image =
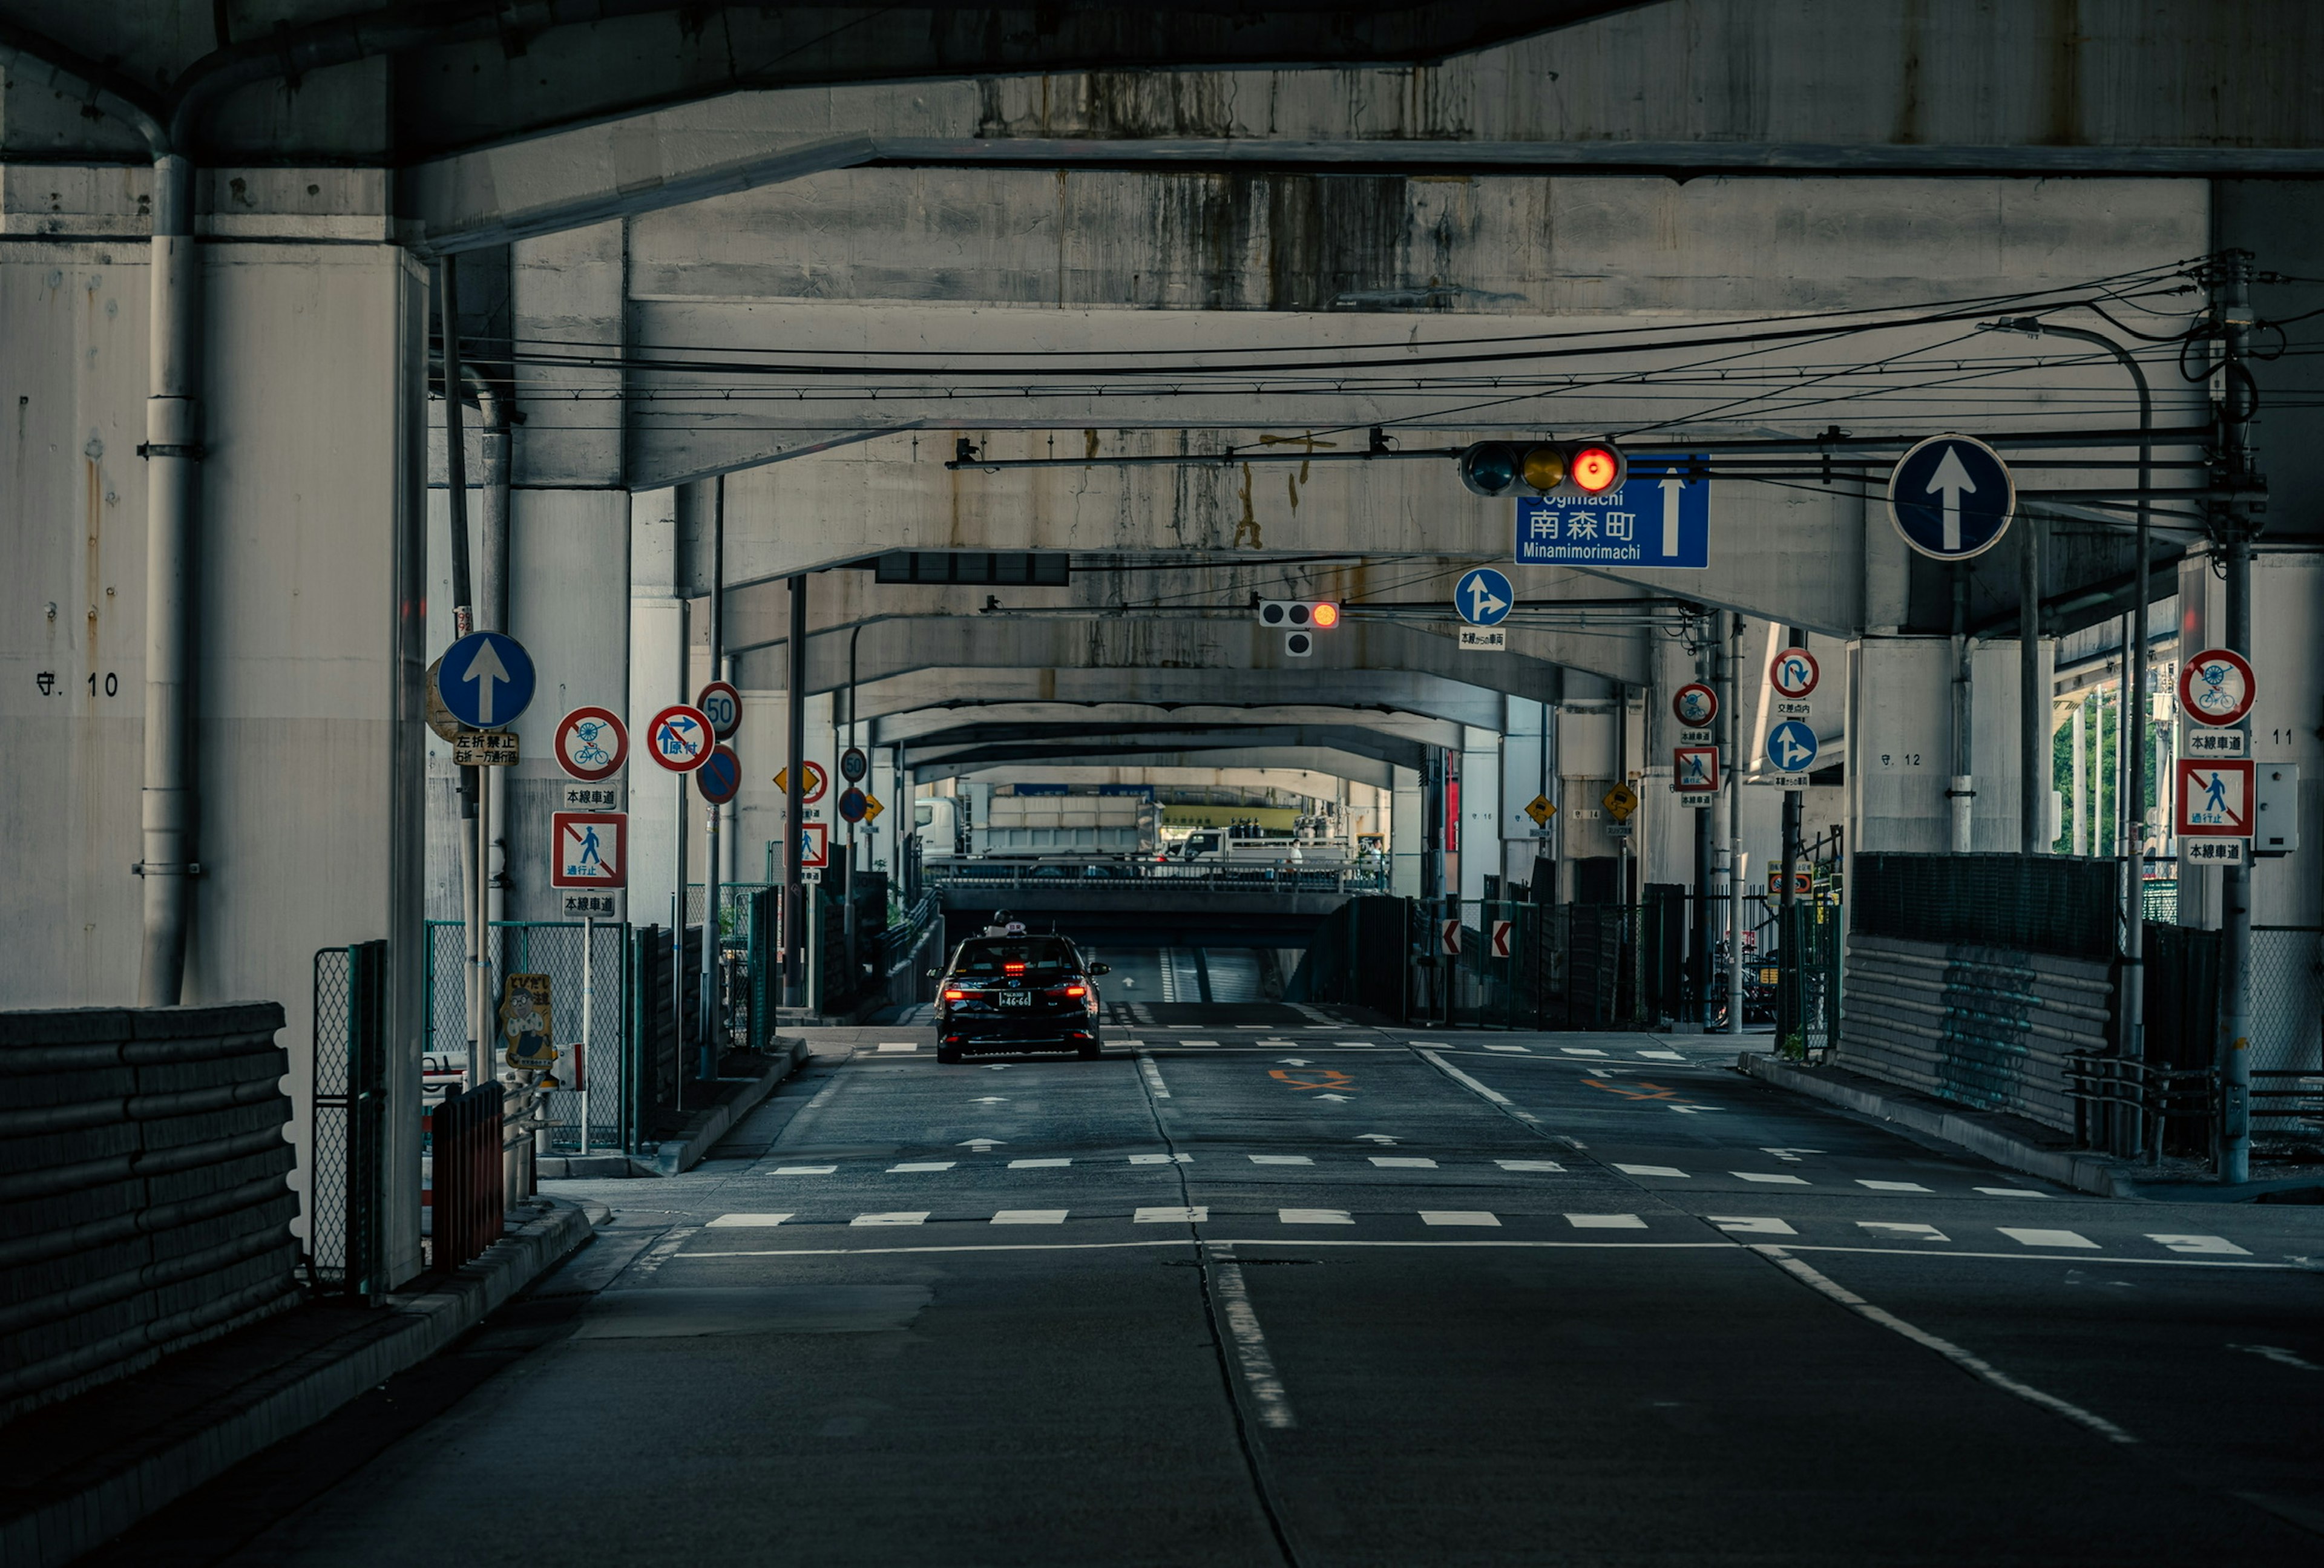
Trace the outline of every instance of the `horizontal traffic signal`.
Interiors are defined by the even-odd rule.
[[[1480,442],[1468,447],[1458,459],[1461,482],[1473,493],[1491,497],[1514,494],[1521,488],[1563,499],[1592,499],[1621,488],[1627,478],[1627,458],[1618,447],[1604,440],[1543,443]]]
[[[1340,624],[1341,608],[1337,602],[1264,600],[1259,603],[1258,613],[1261,624],[1282,629],[1312,628],[1317,630],[1331,630]]]

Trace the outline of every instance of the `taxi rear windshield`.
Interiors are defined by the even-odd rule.
[[[1034,973],[1071,968],[1075,961],[1070,945],[1061,939],[1045,938],[1005,941],[973,940],[963,944],[955,966],[956,973],[973,975],[1010,973],[1010,965],[1022,964],[1025,968],[1016,973]]]

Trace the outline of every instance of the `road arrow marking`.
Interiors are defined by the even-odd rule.
[[[1808,1148],[1764,1148],[1760,1150],[1786,1162],[1798,1163],[1800,1156],[1824,1153],[1821,1150]]]
[[[986,1139],[973,1139],[962,1141],[960,1147],[969,1147],[979,1152],[986,1152],[997,1146],[1004,1146],[1003,1140]]]
[[[1296,1066],[1305,1066],[1311,1064],[1305,1059],[1296,1058],[1279,1058],[1278,1060],[1286,1065]]]
[[[1659,482],[1663,501],[1662,553],[1665,558],[1674,560],[1680,550],[1679,536],[1680,498],[1684,487],[1684,482],[1676,476],[1666,476]]]
[[[1383,1146],[1395,1146],[1399,1141],[1396,1138],[1381,1134],[1374,1133],[1370,1134],[1358,1135],[1357,1141],[1371,1141]]]
[[[997,1104],[1009,1102],[1006,1097],[989,1096],[976,1098],[971,1102],[981,1104]]]
[[[1336,1093],[1322,1093],[1314,1096],[1315,1100],[1325,1100],[1342,1103],[1346,1102],[1346,1097]]]
[[[478,712],[480,727],[490,728],[494,724],[495,693],[493,682],[509,683],[512,678],[499,658],[491,639],[487,639],[480,643],[462,679],[478,685]]]
[[[1948,445],[1932,477],[1926,487],[1928,493],[1941,494],[1942,502],[1941,549],[1948,554],[1957,553],[1962,549],[1960,498],[1964,493],[1974,494],[1978,487],[1960,459],[1958,447]]]

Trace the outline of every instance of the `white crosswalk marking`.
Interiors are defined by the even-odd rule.
[[[792,1213],[728,1213],[714,1218],[707,1222],[707,1228],[770,1228],[779,1225],[794,1217]]]
[[[2067,1249],[2098,1250],[2098,1244],[2071,1231],[2011,1227],[1997,1227],[2000,1232],[2026,1246]]]
[[[1658,1166],[1617,1163],[1614,1168],[1625,1174],[1635,1176],[1688,1179],[1689,1173],[1674,1167]]]
[[[1637,1215],[1629,1213],[1584,1214],[1568,1213],[1563,1216],[1576,1228],[1633,1229],[1646,1229],[1645,1222]]]
[[[915,1212],[892,1212],[858,1214],[851,1222],[851,1225],[859,1227],[869,1226],[918,1225],[927,1219],[929,1211]]]
[[[789,1166],[779,1167],[770,1174],[777,1176],[807,1176],[834,1174],[838,1167],[835,1165],[816,1166]]]
[[[1812,1184],[1803,1177],[1786,1174],[1733,1171],[1729,1174],[1739,1179],[1760,1184],[1808,1185]]]
[[[1942,1242],[1950,1239],[1933,1227],[1923,1223],[1878,1221],[1858,1221],[1858,1226],[1877,1235]]]
[[[1286,1224],[1353,1224],[1354,1221],[1350,1212],[1342,1210],[1304,1208],[1286,1208],[1277,1210],[1279,1222]]]
[[[1494,1163],[1503,1170],[1527,1172],[1545,1172],[1563,1173],[1566,1168],[1555,1160],[1498,1159]]]
[[[1433,1158],[1416,1157],[1394,1157],[1374,1156],[1370,1158],[1370,1162],[1377,1167],[1408,1168],[1436,1168],[1438,1163]]]
[[[994,1225],[1062,1224],[1067,1217],[1068,1210],[1004,1210],[996,1212],[990,1222]]]
[[[1978,1186],[1973,1189],[1982,1194],[2008,1197],[2045,1198],[2051,1194],[2036,1190],[2005,1187]]]
[[[1868,1189],[1878,1191],[1927,1193],[1932,1190],[1923,1185],[1911,1182],[1857,1178],[1858,1184]]]
[[[1176,1207],[1140,1207],[1134,1212],[1134,1222],[1141,1223],[1185,1222],[1207,1222],[1208,1217],[1207,1206]]]
[[[1013,1169],[1058,1167],[1070,1166],[1073,1162],[1069,1158],[1015,1158],[1008,1162],[1008,1167]]]
[[[1312,1166],[1314,1162],[1309,1156],[1251,1155],[1247,1157],[1251,1163],[1261,1165],[1298,1166]]]
[[[2176,1253],[2249,1256],[2248,1250],[2221,1237],[2211,1235],[2149,1233],[2147,1238]]]
[[[1466,1226],[1499,1228],[1500,1222],[1496,1215],[1489,1212],[1463,1211],[1421,1211],[1419,1216],[1424,1223],[1432,1226]]]
[[[939,1161],[901,1163],[889,1167],[889,1174],[939,1172],[954,1168],[955,1161]]]
[[[1705,1215],[1704,1219],[1724,1231],[1744,1234],[1775,1235],[1793,1235],[1798,1232],[1781,1218]]]
[[[1335,1046],[1345,1048],[1375,1048],[1375,1043],[1368,1041],[1352,1041],[1342,1040],[1333,1042]]]

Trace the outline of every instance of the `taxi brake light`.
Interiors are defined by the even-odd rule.
[[[1006,973],[1013,975],[1024,973],[1028,965],[1023,962],[1004,963],[1004,970]]]
[[[957,989],[948,989],[943,992],[943,999],[948,1001],[965,1000],[968,994],[965,991]]]
[[[1069,997],[1080,997],[1087,994],[1087,988],[1081,985],[1067,985],[1064,991],[1064,994]]]

